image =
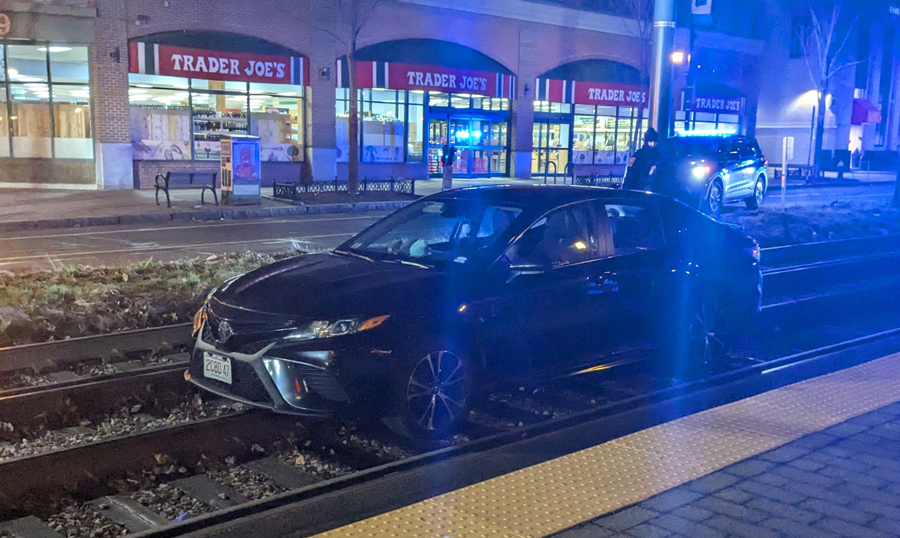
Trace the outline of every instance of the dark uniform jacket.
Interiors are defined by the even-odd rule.
[[[625,176],[623,188],[631,190],[649,190],[652,186],[652,180],[651,176],[654,168],[658,163],[660,159],[660,155],[658,147],[652,147],[646,144],[636,152],[629,161]]]

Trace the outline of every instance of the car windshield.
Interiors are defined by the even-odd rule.
[[[466,263],[473,257],[496,242],[522,212],[522,208],[502,203],[492,204],[477,200],[448,199],[446,200],[417,202],[379,222],[350,241],[338,250],[385,259],[398,259],[424,264],[444,262]]]
[[[718,153],[721,141],[717,139],[703,138],[674,138],[665,141],[660,147],[660,151],[663,156],[671,158],[682,158],[694,156],[712,156]]]

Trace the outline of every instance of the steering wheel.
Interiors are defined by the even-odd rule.
[[[393,240],[387,244],[386,249],[387,253],[392,254],[401,254],[410,245],[410,241],[406,238],[400,238]]]

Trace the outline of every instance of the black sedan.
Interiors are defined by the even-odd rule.
[[[763,202],[768,185],[767,167],[768,163],[754,139],[738,135],[720,136],[711,135],[703,136],[676,136],[663,142],[660,147],[660,162],[658,166],[655,191],[670,195],[711,214],[719,213],[724,203],[744,202],[748,209],[755,210]]]
[[[669,198],[653,194],[586,187],[503,187],[466,188],[430,196],[387,216],[330,253],[306,255],[280,261],[228,281],[211,292],[195,319],[195,346],[187,375],[193,383],[213,393],[278,412],[320,417],[357,406],[376,411],[394,429],[411,436],[436,437],[448,434],[464,419],[475,394],[495,383],[587,373],[647,358],[654,347],[652,367],[683,369],[708,366],[724,354],[730,334],[751,328],[762,296],[758,246],[752,239]]]

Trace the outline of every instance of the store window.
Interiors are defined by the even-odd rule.
[[[637,133],[636,147],[640,145],[641,137],[647,126],[647,110],[645,110],[640,132],[635,133],[638,119],[636,107],[575,105],[574,110],[572,134],[573,138],[572,151],[572,162],[579,164],[626,164],[631,154],[633,142]]]
[[[376,89],[359,90],[358,105],[361,161],[368,163],[424,162],[425,92]],[[338,151],[338,162],[348,162],[349,146],[349,90],[342,88],[336,88],[336,143]]]
[[[247,134],[259,136],[261,145],[261,160],[272,162],[289,162],[302,159],[304,138],[304,86],[296,85],[211,80],[131,73],[129,77],[129,98],[131,105],[132,146],[135,160],[219,160],[222,136]]]
[[[740,133],[742,129],[741,126],[741,116],[736,114],[724,114],[709,112],[703,112],[677,111],[675,117],[675,128],[676,132],[694,131],[710,131]]]
[[[546,101],[534,101],[534,108],[535,112],[560,113],[568,114],[572,112],[572,105],[567,103],[558,103]]]
[[[0,86],[2,93],[0,100],[0,157],[93,159],[93,149],[88,60],[88,47],[75,45],[35,44],[22,45],[0,44],[0,52],[6,60],[5,69],[0,61]]]

